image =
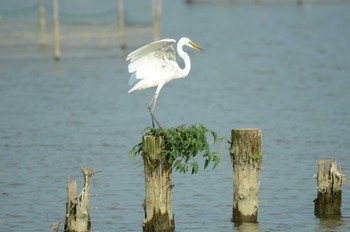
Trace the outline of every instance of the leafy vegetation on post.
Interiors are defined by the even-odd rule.
[[[219,141],[228,140],[224,138],[218,138],[217,132],[207,129],[203,124],[195,124],[187,127],[183,125],[171,129],[155,128],[151,128],[149,127],[144,130],[144,135],[152,135],[157,137],[160,136],[164,137],[164,147],[163,154],[166,158],[169,164],[173,165],[174,170],[184,174],[191,169],[191,174],[196,174],[199,168],[199,164],[195,158],[198,154],[202,154],[202,157],[205,159],[204,164],[204,170],[208,167],[211,162],[213,165],[213,169],[220,165],[220,157],[218,152],[212,152],[210,149],[210,145],[214,145]],[[129,155],[134,158],[138,155],[142,153],[142,142],[133,147]],[[207,143],[209,139],[211,142]],[[222,147],[220,153],[222,152]]]

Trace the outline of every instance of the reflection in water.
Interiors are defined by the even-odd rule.
[[[325,219],[320,219],[319,229],[318,227],[315,231],[325,231],[329,232],[334,231],[339,231],[339,230],[342,226],[344,222],[345,221],[341,218],[329,218]]]
[[[234,231],[245,232],[259,232],[260,230],[259,224],[257,223],[245,223],[237,224],[235,223]]]

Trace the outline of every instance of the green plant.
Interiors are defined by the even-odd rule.
[[[217,133],[208,129],[202,124],[195,124],[187,127],[183,125],[171,129],[155,128],[151,128],[149,127],[144,130],[144,135],[160,136],[164,137],[164,147],[163,154],[166,158],[169,164],[173,165],[174,170],[183,173],[188,172],[190,166],[191,170],[191,174],[196,174],[200,166],[195,158],[200,152],[205,160],[204,163],[204,170],[208,167],[209,163],[213,163],[213,169],[220,165],[220,157],[219,155],[222,151],[222,145],[219,154],[218,152],[214,152],[210,151],[210,145],[215,145],[217,141],[228,140],[224,138],[218,139]],[[133,147],[129,154],[131,157],[135,158],[137,154],[142,154],[142,142]],[[207,134],[211,137],[212,141],[209,144]]]

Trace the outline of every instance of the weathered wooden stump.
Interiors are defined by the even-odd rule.
[[[90,231],[91,226],[90,215],[89,216],[90,210],[90,179],[94,173],[92,169],[88,168],[80,168],[84,176],[84,186],[79,196],[76,196],[77,184],[76,180],[70,182],[70,178],[68,176],[68,197],[66,207],[66,213],[65,232],[83,232]]]
[[[317,180],[317,197],[314,201],[314,213],[316,217],[323,218],[336,218],[341,216],[341,203],[342,193],[341,186],[346,183],[346,178],[342,171],[338,169],[336,161],[324,160],[320,160],[318,164],[318,173],[314,176]]]
[[[145,195],[146,193],[144,204],[145,218],[143,222],[143,231],[151,232],[166,231],[174,231],[175,227],[174,218],[172,212],[172,165],[167,162],[166,158],[162,155],[163,143],[164,142],[162,137],[157,137],[149,135],[145,135],[142,139],[143,149],[142,155],[144,163]]]
[[[51,226],[51,232],[59,232],[59,223],[54,223],[52,224],[51,224],[50,228]]]
[[[232,221],[239,224],[243,222],[257,222],[258,210],[259,177],[262,158],[262,134],[261,129],[252,129],[236,129],[232,130],[231,137],[232,140],[230,152],[234,173],[234,185]]]

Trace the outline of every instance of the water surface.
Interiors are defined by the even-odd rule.
[[[293,4],[246,4],[223,1],[217,4],[210,3],[187,5],[182,2],[165,1],[162,25],[163,37],[177,38],[187,36],[207,50],[204,55],[191,51],[192,70],[188,78],[172,82],[162,90],[156,108],[156,114],[162,126],[168,127],[199,122],[229,138],[232,128],[259,127],[263,132],[263,164],[260,187],[259,223],[255,225],[244,224],[238,228],[230,222],[233,198],[232,167],[227,149],[222,155],[222,169],[201,171],[196,176],[174,174],[173,209],[177,231],[350,231],[350,193],[348,185],[343,186],[342,218],[338,220],[318,220],[313,213],[313,200],[316,196],[316,180],[311,177],[317,172],[317,162],[321,159],[335,158],[349,177],[350,103],[350,54],[349,3],[319,4],[313,2],[300,6]],[[140,141],[143,129],[152,123],[146,107],[155,91],[149,90],[128,95],[126,53],[151,40],[151,33],[145,34],[130,44],[126,52],[118,51],[118,45],[92,46],[63,46],[61,63],[54,63],[49,51],[40,51],[32,44],[1,46],[0,65],[0,158],[0,231],[49,231],[49,225],[64,219],[67,175],[78,180],[81,189],[82,177],[79,167],[90,166],[97,172],[92,183],[91,215],[93,231],[140,231],[144,213],[141,205],[144,197],[144,185],[140,158],[133,162],[128,153],[132,146]]]

